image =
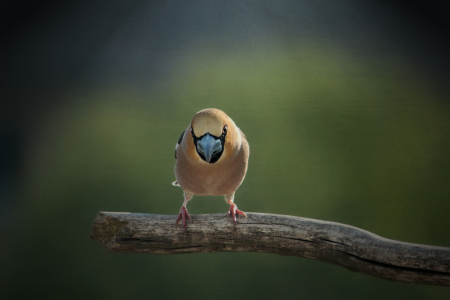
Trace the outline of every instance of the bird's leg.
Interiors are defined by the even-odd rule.
[[[228,216],[231,216],[233,219],[235,225],[237,223],[236,219],[236,215],[242,215],[246,217],[248,216],[242,211],[238,209],[236,204],[234,204],[232,199],[230,200],[226,200],[229,205],[230,203],[230,207],[228,212]]]
[[[192,221],[191,217],[187,210],[186,206],[188,201],[193,197],[185,193],[185,200],[180,210],[180,212],[176,220],[176,224],[178,224],[179,220],[182,219],[183,221],[183,226],[186,230],[187,227],[186,222],[186,217],[189,218],[190,221]]]
[[[187,208],[183,205],[180,210],[180,212],[177,218],[176,223],[177,225],[180,219],[184,220],[183,221],[183,227],[185,228],[187,227],[186,222],[186,217],[187,217],[192,221],[191,217],[187,210]]]

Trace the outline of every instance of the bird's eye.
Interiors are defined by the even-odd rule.
[[[193,138],[195,135],[193,131],[193,128],[191,126],[191,131]]]
[[[228,128],[226,124],[223,128],[223,135],[227,134],[227,133]]]

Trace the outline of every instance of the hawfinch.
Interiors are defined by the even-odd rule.
[[[182,188],[184,192],[184,202],[176,221],[183,220],[183,225],[186,229],[186,218],[191,219],[186,207],[187,202],[195,195],[202,196],[210,195],[217,196],[223,195],[226,201],[230,206],[228,213],[236,225],[236,214],[247,216],[244,212],[240,211],[234,203],[234,194],[243,181],[247,171],[249,155],[249,146],[244,134],[236,125],[231,118],[219,109],[210,108],[202,110],[196,114],[188,127],[181,135],[175,149],[175,158],[177,159],[175,167],[175,175],[177,180],[173,184]]]

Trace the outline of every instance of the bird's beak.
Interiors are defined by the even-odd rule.
[[[215,138],[208,134],[206,134],[202,139],[198,140],[197,145],[197,150],[198,152],[203,154],[207,162],[209,163],[216,153],[221,151],[222,149],[222,145],[220,140]]]

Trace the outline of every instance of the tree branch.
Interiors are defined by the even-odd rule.
[[[262,252],[311,258],[342,266],[350,270],[390,280],[413,283],[450,286],[450,248],[413,244],[386,239],[361,229],[343,224],[291,216],[255,213],[247,213],[248,218],[239,218],[236,227],[224,214],[202,215],[192,215],[192,222],[188,222],[187,231],[180,225],[175,225],[176,216],[115,212],[100,212],[95,219],[93,232],[90,238],[102,242],[108,252],[136,252],[156,254],[169,254],[211,252]]]

